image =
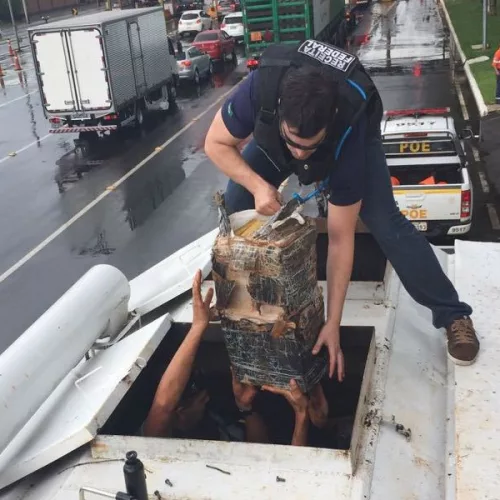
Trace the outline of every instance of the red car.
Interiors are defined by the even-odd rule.
[[[235,42],[234,38],[227,35],[224,31],[218,30],[208,30],[198,34],[195,38],[192,44],[193,45],[203,52],[205,52],[210,56],[212,60],[226,60],[230,59],[235,65],[237,61],[235,50]]]

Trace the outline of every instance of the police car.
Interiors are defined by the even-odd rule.
[[[400,210],[415,226],[418,230],[429,236],[445,235],[450,236],[462,235],[470,231],[473,205],[472,187],[464,150],[464,140],[472,136],[471,130],[466,130],[460,137],[456,131],[454,121],[450,114],[450,108],[434,108],[385,111],[381,126],[382,140],[391,176],[395,200]]]

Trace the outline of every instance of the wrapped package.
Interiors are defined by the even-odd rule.
[[[253,210],[240,212],[227,217],[221,207],[220,231],[213,248],[212,261],[217,300],[216,307],[220,317],[226,345],[236,377],[241,381],[257,385],[267,384],[288,389],[290,379],[294,377],[302,390],[307,391],[324,375],[327,365],[327,355],[324,348],[316,357],[311,352],[324,322],[324,303],[321,289],[318,285],[316,275],[316,227],[314,221],[295,212],[285,219],[270,225],[269,218],[259,215]]]

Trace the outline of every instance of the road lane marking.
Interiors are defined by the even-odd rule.
[[[480,170],[478,170],[478,175],[480,180],[482,191],[487,194],[488,192],[489,194],[490,190],[489,184],[486,178],[486,176],[484,172]]]
[[[4,107],[12,103],[25,98],[29,95],[31,95],[39,91],[37,90],[35,90],[28,93],[11,100],[5,103],[1,104],[0,103],[0,108]]]
[[[0,164],[12,158],[14,158],[20,153],[35,145],[40,143],[52,135],[53,134],[48,134],[36,140],[23,147],[20,149],[14,151],[8,155],[3,158],[0,159]],[[14,153],[16,154],[11,154]]]
[[[491,224],[493,230],[500,230],[500,220],[498,214],[494,205],[490,203],[486,204]]]
[[[50,235],[1,275],[0,276],[0,284],[4,281],[43,249],[84,215],[116,189],[121,184],[161,152],[161,150],[157,151],[156,148],[151,153],[117,181],[105,188],[103,192]],[[194,119],[190,120],[187,124],[162,144],[158,147],[162,149],[166,147],[196,123],[198,119],[206,114],[226,97],[247,78],[245,76],[240,82],[224,93]]]
[[[469,116],[462,90],[458,82],[455,82],[455,86],[459,102],[461,107],[464,120],[469,120]]]

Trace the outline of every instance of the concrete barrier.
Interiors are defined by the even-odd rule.
[[[470,61],[468,61],[462,49],[457,35],[454,28],[444,0],[438,0],[443,10],[445,17],[447,23],[461,62],[464,66],[464,70],[477,106],[480,118],[488,115],[488,108],[484,101],[484,100],[476,80],[470,68]]]

